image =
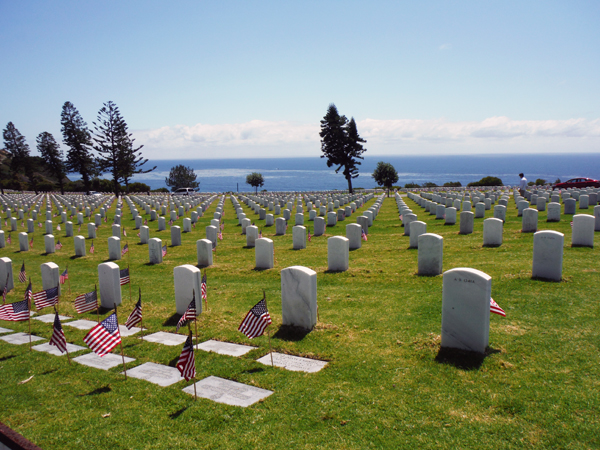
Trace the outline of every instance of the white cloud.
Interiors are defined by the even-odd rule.
[[[478,121],[466,121],[454,122],[443,119],[426,120],[410,119],[387,120],[367,119],[357,122],[359,133],[368,141],[366,146],[370,154],[461,153],[490,153],[505,152],[509,153],[536,152],[582,152],[597,151],[600,145],[600,119],[536,120],[515,120],[500,116]],[[274,122],[255,120],[238,124],[197,124],[193,126],[180,125],[133,132],[137,141],[145,145],[144,154],[151,159],[257,157],[313,156],[320,154],[319,122],[312,123]]]
[[[448,50],[452,48],[452,44],[448,43],[443,43],[439,48],[439,50],[443,51],[444,50]]]

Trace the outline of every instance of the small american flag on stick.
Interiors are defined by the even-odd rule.
[[[76,310],[79,314],[92,311],[98,308],[97,291],[93,291],[88,293],[82,294],[76,297],[74,306]]]
[[[121,270],[120,271],[120,286],[130,283],[130,278],[129,267]]]
[[[125,324],[125,325],[129,330],[137,324],[141,322],[142,318],[142,310],[141,295],[141,291],[140,294],[139,299],[130,315],[129,316]]]
[[[13,321],[22,321],[29,320],[29,299],[25,298],[24,300],[0,306],[0,320]]]
[[[185,343],[181,354],[179,358],[176,366],[177,368],[185,379],[187,381],[195,377],[196,373],[195,366],[195,360],[192,337],[191,331]]]
[[[162,246],[162,256],[163,258],[166,257],[167,253],[167,245],[163,245],[165,246]]]
[[[264,298],[254,306],[252,307],[243,320],[238,329],[241,332],[250,339],[261,336],[268,325],[272,323],[266,304],[266,299]]]
[[[49,344],[55,346],[64,354],[67,350],[67,343],[59,317],[58,312],[55,312],[55,316],[53,328],[53,333],[50,340]]]
[[[62,249],[63,245],[60,241],[59,239],[55,245],[55,250],[57,251]]]
[[[361,227],[361,238],[365,241],[369,240],[368,239],[366,234],[363,227],[362,229]]]
[[[115,347],[121,343],[121,337],[115,312],[108,317],[90,330],[83,340],[90,348],[93,351],[101,357],[111,352]]]
[[[59,279],[60,284],[64,284],[69,277],[68,274],[68,268],[66,268],[60,276]]]
[[[121,255],[124,256],[127,252],[128,254],[129,249],[128,244],[125,244],[125,245],[122,250]]]
[[[58,287],[46,289],[33,294],[34,302],[37,310],[40,310],[46,307],[53,306],[58,304]]]
[[[21,268],[21,269],[19,273],[19,282],[24,283],[27,279],[24,261]]]
[[[95,251],[93,240],[90,247],[90,253],[93,254],[94,254],[94,250]]]
[[[196,320],[196,316],[197,312],[196,309],[195,292],[192,299],[192,300],[188,306],[188,307],[182,316],[177,324],[176,329],[176,331],[178,331],[182,325],[183,326],[188,320]]]
[[[506,314],[504,310],[492,299],[494,298],[490,298],[490,312],[500,315],[504,317],[506,316]]]

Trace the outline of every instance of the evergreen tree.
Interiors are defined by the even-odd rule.
[[[257,191],[258,187],[262,187],[264,184],[264,179],[261,173],[254,172],[246,176],[246,183],[254,187],[255,187],[255,192],[257,195]]]
[[[166,185],[170,187],[172,192],[173,192],[180,188],[184,188],[188,187],[190,188],[197,189],[200,183],[196,180],[197,176],[194,171],[191,167],[187,167],[183,165],[177,165],[170,169],[169,177],[165,179]]]
[[[142,169],[142,166],[148,162],[148,158],[143,158],[141,151],[142,145],[134,149],[133,142],[136,140],[131,137],[133,135],[127,134],[126,144],[123,148],[123,152],[121,156],[121,177],[125,185],[126,191],[128,194],[130,185],[129,183],[134,174],[143,174],[148,173],[156,169],[157,165],[150,169]]]
[[[399,178],[397,172],[392,164],[380,161],[377,164],[375,171],[372,173],[372,177],[376,182],[380,186],[384,186],[388,191],[388,198],[389,196],[389,191],[393,185],[397,182]]]
[[[57,178],[61,193],[64,195],[64,179],[66,175],[65,170],[65,164],[63,160],[63,153],[58,144],[51,133],[47,132],[41,132],[37,138],[37,148],[42,157],[45,159],[48,165],[50,172]]]
[[[30,156],[30,149],[23,135],[16,128],[12,122],[9,122],[3,131],[4,149],[11,155],[11,163],[10,168],[12,177],[15,178],[20,171],[23,171],[29,180],[30,185],[37,195],[37,181],[33,169],[33,162]]]
[[[83,119],[78,111],[72,103],[67,101],[62,107],[61,120],[61,129],[64,144],[68,147],[66,161],[66,170],[79,173],[80,174],[87,194],[89,194],[91,183],[91,179],[97,174],[97,170],[95,158],[92,152],[92,141],[91,134],[87,127],[87,123]]]
[[[359,136],[355,122],[353,117],[349,122],[345,116],[340,116],[336,107],[334,104],[329,104],[328,111],[321,122],[321,129],[320,133],[321,141],[322,158],[327,158],[327,167],[338,166],[335,170],[337,174],[343,167],[343,174],[347,181],[349,192],[353,193],[352,184],[352,179],[358,177],[358,170],[357,166],[361,164],[359,159],[364,159],[361,155],[366,151],[361,144],[367,142]]]

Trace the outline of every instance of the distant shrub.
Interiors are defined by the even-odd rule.
[[[442,185],[445,187],[462,187],[462,185],[460,181],[455,181],[457,182],[447,182]]]
[[[151,191],[151,192],[160,193],[168,193],[170,192],[169,189],[165,188],[166,187],[162,187],[157,189]]]
[[[467,187],[476,186],[503,186],[502,180],[500,178],[496,177],[488,176],[489,177],[485,177],[478,181],[474,182],[468,183]]]
[[[425,182],[423,185],[423,187],[438,187],[438,185],[436,183],[432,182]]]
[[[535,185],[537,186],[541,186],[547,184],[546,180],[538,178],[537,180],[536,178]]]
[[[135,183],[131,183],[127,186],[129,187],[129,192],[146,192],[150,191],[150,186],[144,183],[138,182],[133,182]]]
[[[554,183],[557,184],[557,183],[561,183],[561,182],[560,178],[557,178]]]
[[[407,188],[419,188],[420,186],[419,184],[412,182],[410,183],[406,183],[404,187]]]

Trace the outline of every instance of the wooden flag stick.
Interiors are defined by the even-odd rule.
[[[65,338],[65,350],[69,364],[71,364],[70,356],[68,351],[67,346],[68,345],[66,341],[66,336]],[[55,313],[58,314],[58,309],[55,305]]]
[[[273,353],[271,343],[271,338],[270,334],[267,333],[269,344],[272,367],[274,367],[273,357]],[[265,307],[267,310],[268,311],[267,305],[266,296],[265,290],[263,290],[263,298],[265,302]]]
[[[195,375],[192,379],[194,387],[194,400],[197,401],[197,394],[196,390]],[[191,325],[190,325],[188,321],[189,336],[192,337]],[[194,367],[195,365],[195,354],[194,356]],[[193,351],[193,345],[192,347],[192,353]],[[194,368],[194,373],[195,371],[195,366]]]
[[[29,314],[28,319],[29,337],[29,341],[30,345],[29,348],[31,352],[32,350],[32,345],[31,326],[31,298],[28,298],[28,307],[29,311],[28,312]],[[29,278],[29,281],[31,285],[31,278]],[[32,286],[32,290],[33,292],[33,288]]]
[[[130,280],[129,281],[129,289],[130,303],[132,300],[132,293],[131,284],[132,284],[131,280],[131,276],[129,262],[128,263],[128,271]],[[129,250],[128,253],[129,255]]]
[[[97,322],[99,325],[100,321],[99,314],[99,310],[98,299],[96,300],[97,304]],[[96,292],[96,299],[97,297],[97,285],[95,285],[95,291],[93,292]]]
[[[70,277],[68,277],[68,283],[69,291],[69,295],[71,295],[71,288],[70,281]],[[67,264],[67,269],[66,267],[67,273],[68,275],[68,262]]]
[[[143,316],[143,311],[142,313],[140,323],[141,332],[141,336],[142,342],[144,339]],[[139,297],[141,301],[141,287],[139,287]]]
[[[120,344],[120,345],[122,360],[124,368],[124,371],[125,379],[127,379],[126,366],[125,360],[124,357],[122,342],[122,338]],[[118,322],[117,307],[116,303],[113,303],[114,305],[115,314],[117,323],[117,329],[119,325]],[[119,330],[119,334],[120,336],[120,332]]]
[[[197,318],[198,314],[196,312],[196,317],[194,320],[195,325],[196,343],[196,349],[198,349],[199,342],[198,333],[197,322]],[[193,288],[193,299],[195,303],[195,291]],[[191,331],[191,325],[190,327],[190,333]]]

